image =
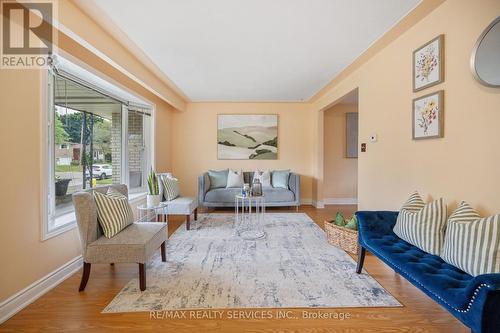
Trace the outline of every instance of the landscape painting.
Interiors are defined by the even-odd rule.
[[[278,115],[237,115],[226,114],[222,115],[218,115],[218,130],[217,134],[218,146],[218,159],[254,159],[273,160],[277,159],[278,153]]]

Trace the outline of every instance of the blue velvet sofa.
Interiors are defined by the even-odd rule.
[[[429,254],[399,238],[393,231],[399,212],[383,211],[361,211],[356,213],[359,223],[359,246],[357,273],[361,273],[365,254],[367,249],[435,301],[441,305],[475,333],[487,333],[500,332],[500,274],[486,274],[474,277],[445,262],[438,256]]]

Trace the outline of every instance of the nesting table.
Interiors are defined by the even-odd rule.
[[[156,206],[148,206],[144,204],[137,206],[138,216],[138,222],[167,222],[167,202],[160,202],[160,204]]]
[[[243,239],[248,240],[254,240],[262,238],[266,236],[266,234],[263,228],[263,224],[265,220],[265,196],[247,196],[239,194],[235,196],[235,223],[238,235]]]

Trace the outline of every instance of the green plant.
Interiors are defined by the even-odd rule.
[[[70,137],[66,131],[65,132],[64,126],[59,116],[56,115],[54,122],[55,127],[54,128],[54,139],[55,143],[59,145],[65,143],[69,140]]]
[[[334,223],[338,226],[343,226],[341,227],[345,226],[345,219],[342,213],[341,212],[337,212],[336,216],[335,221]]]
[[[149,194],[152,195],[159,195],[159,185],[157,176],[154,170],[151,167],[151,170],[149,174],[147,179],[148,185]]]
[[[345,227],[352,230],[358,230],[358,223],[356,215],[353,215],[351,219],[346,223]]]
[[[329,222],[338,226],[347,228],[353,230],[358,230],[358,221],[356,215],[354,215],[349,219],[344,218],[344,217],[341,212],[337,212],[336,217],[335,219],[329,221]]]

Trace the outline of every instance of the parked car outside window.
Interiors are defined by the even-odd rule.
[[[93,164],[92,174],[94,178],[97,178],[102,180],[108,178],[112,177],[112,166],[107,164],[95,164],[94,166]],[[86,173],[86,177],[90,177],[90,176],[87,170]]]

